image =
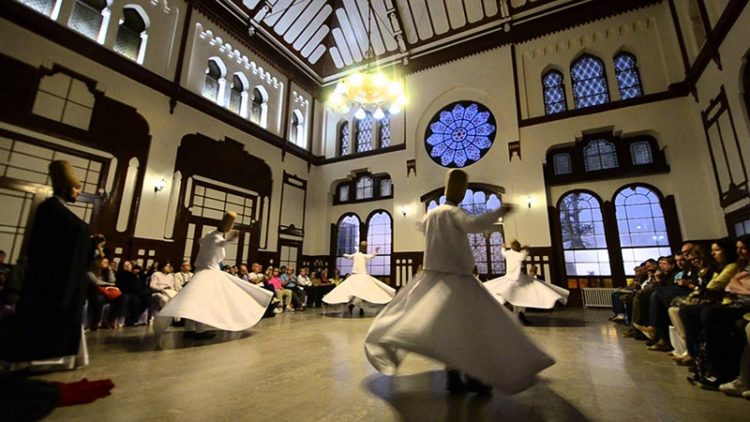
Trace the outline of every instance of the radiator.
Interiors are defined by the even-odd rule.
[[[612,307],[611,294],[618,289],[610,288],[582,288],[583,306],[586,307],[608,307],[606,308]]]

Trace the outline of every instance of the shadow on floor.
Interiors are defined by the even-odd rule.
[[[530,422],[550,420],[561,421],[588,421],[587,417],[563,398],[553,391],[542,381],[527,391],[512,396],[496,393],[489,397],[478,397],[474,394],[458,395],[449,395],[445,390],[445,371],[431,371],[412,375],[394,376],[375,374],[362,381],[365,388],[394,407],[404,421],[444,420],[449,421],[517,421]]]
[[[586,327],[586,321],[570,318],[553,317],[548,314],[528,314],[527,312],[526,317],[531,323],[531,327]]]
[[[157,350],[174,350],[207,346],[229,342],[249,337],[254,333],[250,331],[233,332],[221,331],[216,331],[217,335],[212,339],[200,340],[191,339],[183,337],[184,331],[168,331],[159,335],[152,333],[146,335],[115,337],[108,337],[96,339],[95,342],[101,344],[106,344],[121,348],[131,353],[146,352]]]

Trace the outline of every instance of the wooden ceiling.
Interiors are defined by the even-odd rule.
[[[311,79],[321,84],[334,80],[354,69],[375,61],[380,65],[396,63],[410,67],[415,60],[433,64],[454,59],[476,51],[538,35],[650,4],[657,3],[662,0],[364,0],[214,0],[226,7],[247,26],[250,37],[260,37],[272,49],[286,57]]]

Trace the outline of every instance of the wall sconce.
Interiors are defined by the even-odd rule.
[[[527,202],[528,208],[531,208],[533,203],[533,199],[531,195],[528,195],[527,198]]]
[[[161,191],[165,188],[167,181],[163,178],[158,181],[154,183],[154,192],[156,193]]]
[[[406,217],[408,209],[407,208],[405,205],[402,205],[400,208],[400,212],[404,218],[405,217]]]

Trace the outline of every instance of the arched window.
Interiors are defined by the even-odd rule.
[[[146,32],[147,26],[147,19],[142,11],[130,6],[123,8],[123,18],[120,20],[116,39],[113,47],[114,51],[137,62],[142,65],[144,59],[148,37]]]
[[[224,83],[225,69],[223,63],[217,58],[211,58],[208,62],[204,84],[202,91],[202,95],[212,101],[221,105],[224,92]]]
[[[390,275],[391,271],[392,235],[392,220],[390,215],[385,210],[371,215],[367,224],[368,229],[367,231],[368,253],[377,256],[368,262],[368,271],[371,275],[386,276]],[[376,248],[380,249],[376,253]]]
[[[614,200],[623,262],[626,275],[634,275],[634,267],[647,259],[671,254],[665,220],[659,195],[651,188],[641,185],[632,185],[624,188],[617,193]]]
[[[56,20],[58,16],[61,3],[61,0],[18,0],[19,2],[40,13],[44,15],[49,17],[53,20]]]
[[[367,112],[365,117],[357,122],[357,132],[356,136],[357,148],[357,152],[365,152],[373,149],[373,133],[374,119],[371,113]]]
[[[253,90],[253,96],[250,113],[250,121],[264,128],[267,126],[267,107],[268,97],[262,87],[255,87]]]
[[[70,28],[91,39],[94,40],[100,44],[104,43],[110,16],[109,3],[107,0],[75,0],[68,24]]]
[[[616,168],[618,167],[618,162],[616,149],[613,143],[602,139],[596,139],[589,142],[589,143],[584,149],[584,156],[585,170],[588,172]]]
[[[555,175],[563,175],[572,173],[572,164],[571,157],[570,153],[558,153],[553,155],[553,169]]]
[[[380,148],[384,148],[391,145],[391,138],[390,115],[388,112],[385,112],[384,117],[380,119],[379,126],[379,144]]]
[[[624,100],[643,96],[639,71],[636,64],[636,59],[633,54],[622,52],[614,57],[614,64],[620,99]]]
[[[564,84],[564,78],[561,72],[554,70],[550,70],[543,75],[542,79],[545,108],[545,114],[550,115],[568,110],[567,109]]]
[[[292,118],[290,128],[289,141],[294,144],[302,148],[306,148],[306,142],[304,122],[304,118],[300,110],[294,110],[292,114]]]
[[[575,61],[571,67],[571,74],[573,86],[573,91],[576,108],[584,108],[607,103],[610,101],[604,63],[598,58],[589,54],[585,54]]]
[[[391,196],[392,194],[392,179],[388,178],[385,178],[380,180],[380,196],[383,197]]]
[[[352,267],[352,261],[343,257],[344,254],[352,254],[358,251],[360,239],[360,219],[355,215],[347,215],[340,220],[337,227],[337,245],[336,243],[337,253],[336,266],[340,271],[342,275],[351,273]]]
[[[373,179],[368,176],[362,176],[357,180],[356,187],[356,199],[365,199],[373,197]]]
[[[575,191],[567,194],[560,199],[558,206],[566,272],[567,276],[611,276],[611,271],[600,201],[591,194],[580,191]]]
[[[239,114],[245,118],[246,113],[246,100],[247,96],[246,89],[246,84],[243,80],[244,76],[240,74],[235,74],[232,79],[232,85],[230,90],[230,94],[228,108],[235,113]]]
[[[493,226],[493,228],[485,233],[471,233],[467,235],[479,273],[483,275],[494,274],[503,274],[505,271],[505,262],[500,253],[499,248],[504,242],[504,235],[502,230],[502,226]],[[469,214],[474,215],[482,214],[488,210],[497,209],[501,207],[501,201],[497,194],[487,191],[467,189],[465,196],[459,206]],[[436,207],[445,203],[445,196],[443,195],[436,201],[430,201],[427,207],[428,211]]]
[[[339,128],[339,155],[341,156],[350,155],[350,126],[349,122],[342,122]]]
[[[645,165],[653,163],[653,155],[651,149],[651,144],[647,141],[637,141],[630,144],[630,149],[631,157],[633,165]]]

